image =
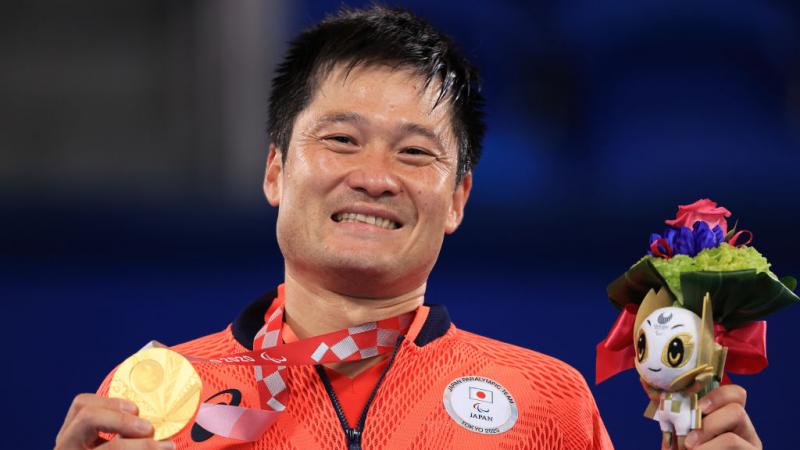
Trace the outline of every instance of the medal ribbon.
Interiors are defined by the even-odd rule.
[[[253,351],[232,354],[209,359],[186,356],[193,363],[202,363],[253,366],[259,397],[259,409],[219,404],[201,403],[195,422],[210,432],[225,437],[245,441],[256,441],[276,421],[283,410],[289,397],[285,376],[286,367],[361,360],[393,351],[400,336],[406,333],[416,312],[412,312],[375,322],[368,323],[286,344],[282,344],[283,317],[284,309],[281,305],[266,319],[264,325],[254,337]],[[280,285],[279,299],[283,295]]]

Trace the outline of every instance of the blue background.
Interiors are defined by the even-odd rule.
[[[707,196],[731,210],[779,275],[800,274],[797,165],[800,160],[800,25],[793,1],[611,1],[565,0],[557,2],[402,2],[450,33],[483,71],[489,128],[464,224],[446,243],[429,283],[428,302],[446,304],[457,326],[552,355],[578,368],[591,383],[594,377],[594,348],[617,317],[604,288],[645,252],[649,233],[660,231],[679,205]],[[3,307],[5,437],[8,448],[49,448],[74,394],[95,390],[107,371],[151,338],[172,344],[222,329],[247,302],[282,280],[282,261],[274,239],[275,212],[260,198],[258,180],[231,188],[215,158],[199,171],[193,149],[213,148],[225,156],[227,141],[214,134],[228,116],[224,106],[207,107],[208,98],[224,103],[227,92],[205,83],[227,59],[214,53],[216,34],[204,32],[208,19],[237,21],[224,6],[209,7],[209,2],[151,2],[78,5],[36,2],[10,7],[0,23],[11,64],[4,69],[0,172],[0,297]],[[796,306],[769,318],[769,368],[759,375],[733,378],[749,390],[748,411],[767,448],[791,448],[794,407],[800,400],[793,378],[799,367],[793,333],[800,311]],[[658,448],[658,426],[640,416],[647,402],[633,370],[592,388],[611,438],[619,449]],[[337,2],[265,2],[259,10],[276,53],[292,35],[336,9]],[[262,91],[252,153],[259,173],[265,153]],[[147,172],[127,170],[143,159],[153,161]],[[192,85],[178,103],[165,101],[165,93],[182,92]],[[216,113],[179,122],[196,110]],[[241,48],[260,48],[261,42],[240,42]],[[267,68],[274,64],[275,52],[264,58]],[[129,86],[147,86],[141,96]]]

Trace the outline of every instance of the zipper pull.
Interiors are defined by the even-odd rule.
[[[348,450],[361,450],[361,431],[351,428],[346,429],[346,433],[348,440]]]

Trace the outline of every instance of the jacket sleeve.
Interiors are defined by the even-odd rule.
[[[583,376],[572,367],[567,371],[569,383],[564,382],[560,387],[562,397],[570,397],[561,400],[561,409],[554,404],[554,410],[561,410],[557,416],[560,422],[561,428],[564,432],[564,444],[565,448],[593,450],[610,450],[614,448],[599,412],[596,402]]]

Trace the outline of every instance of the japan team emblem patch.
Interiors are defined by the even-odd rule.
[[[498,434],[507,431],[513,427],[518,418],[518,410],[517,405],[510,392],[494,380],[479,376],[464,376],[451,381],[444,390],[443,401],[445,409],[454,421],[468,430],[483,434]]]

